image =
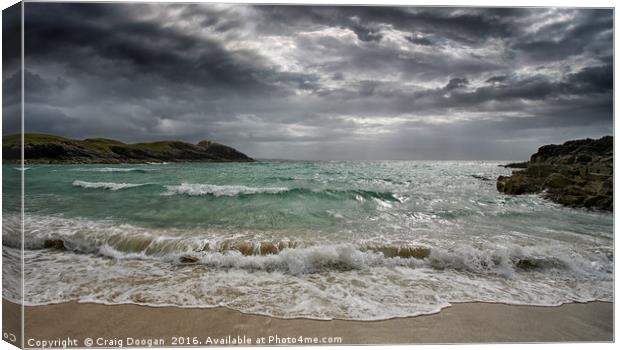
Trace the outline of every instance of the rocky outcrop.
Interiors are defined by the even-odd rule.
[[[231,147],[205,140],[197,144],[193,144],[177,141],[164,141],[148,143],[128,144],[113,140],[99,138],[95,139],[75,140],[53,135],[39,134],[24,134],[24,155],[27,163],[134,163],[157,162],[253,162],[253,159]],[[3,137],[3,162],[18,162],[21,157],[21,135],[11,135]]]
[[[497,181],[497,187],[498,191],[514,195],[543,192],[544,197],[561,204],[576,207],[582,207],[613,211],[613,136],[607,136],[597,140],[587,139],[567,142],[561,145],[547,145],[539,148],[538,152],[532,155],[525,169],[513,171],[512,176],[500,176]]]
[[[528,161],[526,161],[522,162],[511,163],[503,165],[502,165],[503,167],[508,168],[527,168],[527,167],[529,163]]]

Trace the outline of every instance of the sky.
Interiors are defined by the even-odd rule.
[[[192,142],[208,139],[225,144],[256,158],[315,159],[526,160],[540,145],[613,134],[613,11],[606,9],[518,8],[347,7],[134,3],[67,4],[55,3],[25,3],[25,123],[27,132],[43,132],[78,138],[105,137],[131,142],[177,139]],[[4,72],[3,85],[9,88],[19,83],[19,73]],[[16,130],[17,125],[5,122],[5,132]],[[5,98],[6,111],[16,99]]]

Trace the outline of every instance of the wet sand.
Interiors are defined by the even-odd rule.
[[[164,344],[152,344],[163,346],[174,346],[172,337],[189,337],[190,342],[198,341],[202,345],[214,345],[207,342],[223,338],[224,345],[232,343],[233,339],[251,339],[254,346],[257,338],[264,337],[267,345],[291,345],[292,338],[307,337],[323,341],[323,337],[340,337],[343,344],[457,343],[478,342],[551,342],[574,341],[613,341],[613,303],[597,302],[581,304],[568,304],[557,307],[514,306],[501,304],[471,303],[456,304],[432,315],[376,321],[345,321],[341,320],[325,321],[302,319],[280,319],[271,317],[245,314],[225,308],[199,309],[168,307],[153,307],[134,305],[108,305],[69,303],[29,307],[25,307],[25,341],[64,339],[76,339],[81,348],[85,338],[108,340],[108,347],[118,346],[118,341],[123,341],[123,346],[128,346],[126,338],[140,339],[163,340]],[[20,307],[3,299],[4,316],[16,312]],[[16,325],[4,317],[4,325]],[[280,340],[269,342],[269,338],[277,335]],[[282,340],[291,337],[287,342]]]

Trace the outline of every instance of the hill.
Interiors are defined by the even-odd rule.
[[[103,138],[92,138],[81,140],[72,139],[54,135],[33,133],[25,133],[24,138],[24,151],[26,163],[134,163],[157,162],[253,162],[253,159],[231,147],[206,140],[200,141],[197,145],[179,141],[163,141],[144,143],[127,144],[119,141]],[[3,136],[3,162],[18,162],[21,157],[21,134]]]

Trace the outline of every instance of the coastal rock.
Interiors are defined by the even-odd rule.
[[[559,173],[553,173],[546,177],[546,178],[542,186],[545,188],[550,189],[560,189],[560,190],[569,186],[573,184],[573,181],[567,177]]]
[[[502,166],[506,168],[527,168],[529,162],[527,161],[523,162],[519,162],[511,163],[503,165]]]
[[[198,147],[199,147],[205,150],[206,154],[215,159],[224,161],[230,159],[248,159],[249,157],[233,148],[217,143],[207,140],[203,140],[198,143]]]
[[[502,176],[498,177],[497,184],[497,190],[504,193],[516,195],[536,192],[540,191],[541,186],[539,178],[530,177],[525,174],[516,173],[511,176]]]
[[[253,162],[253,159],[231,147],[209,141],[202,141],[195,145],[189,143],[177,141],[163,141],[147,143],[127,144],[114,140],[99,138],[93,138],[82,140],[71,139],[53,135],[26,133],[24,137],[24,155],[27,163],[57,163],[84,164],[97,163],[104,164],[127,163],[166,162]],[[3,153],[5,162],[18,162],[21,158],[21,135],[17,134],[3,137]]]
[[[597,140],[587,139],[583,140],[569,141],[561,145],[547,145],[539,148],[538,152],[531,156],[526,168],[514,171],[511,176],[499,176],[497,180],[497,190],[504,193],[514,195],[543,192],[546,198],[564,205],[576,207],[584,207],[605,210],[613,210],[613,136],[607,136]]]

